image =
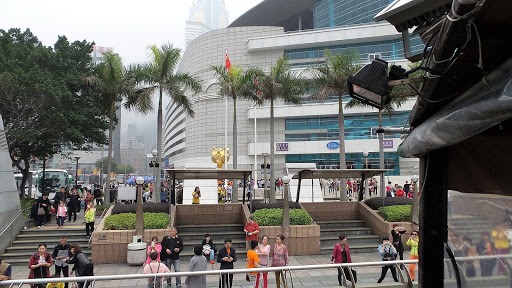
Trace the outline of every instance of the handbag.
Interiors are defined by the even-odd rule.
[[[352,274],[353,278],[353,283],[357,283],[357,271],[353,269],[351,269]],[[345,275],[347,279],[347,280],[351,281],[350,274],[348,268],[345,268],[344,271]]]
[[[40,215],[45,215],[46,213],[45,209],[43,207],[39,207],[37,211],[37,215],[42,216]]]

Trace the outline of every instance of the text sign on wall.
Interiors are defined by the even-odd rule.
[[[393,148],[393,140],[383,140],[383,148]]]
[[[340,143],[336,142],[330,142],[327,144],[327,148],[333,150],[340,148]]]
[[[280,143],[276,143],[276,151],[288,151],[288,144],[287,142],[284,142]]]

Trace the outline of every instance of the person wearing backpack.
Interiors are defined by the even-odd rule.
[[[390,242],[388,237],[384,237],[383,239],[383,243],[378,247],[378,251],[381,256],[381,261],[393,261],[395,260],[395,256],[397,252],[396,248]],[[390,269],[394,280],[396,282],[398,282],[395,265],[384,265],[382,268],[381,275],[377,283],[381,283],[385,277],[387,273],[387,270]]]
[[[74,264],[70,276],[73,276],[74,272],[76,272],[78,276],[94,276],[94,266],[92,262],[82,253],[82,248],[78,244],[70,245],[69,252],[70,258],[65,262],[69,264]],[[87,283],[83,282],[77,282],[80,288],[88,288],[91,281],[87,281]]]
[[[144,274],[168,273],[170,273],[170,271],[165,264],[160,263],[158,260],[159,253],[155,251],[152,251],[149,256],[151,260],[151,262],[144,267]],[[158,281],[154,283],[155,279],[153,276],[152,278],[148,278],[148,288],[160,288],[162,287],[162,283],[165,279],[161,277],[156,279]]]

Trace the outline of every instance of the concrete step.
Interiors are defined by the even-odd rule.
[[[372,245],[376,244],[378,246],[381,242],[381,237],[376,235],[371,234],[368,234],[364,235],[347,235],[347,237],[350,247],[353,245]],[[339,242],[339,238],[334,236],[330,236],[328,237],[321,237],[321,246],[324,247],[334,247],[335,244]]]
[[[33,228],[21,230],[20,235],[36,235],[52,233],[66,234],[67,233],[78,233],[84,231],[85,231],[85,226],[83,226],[79,228],[66,228],[60,229],[46,228],[36,229],[38,228]]]
[[[378,244],[376,245],[349,245],[350,247],[350,252],[351,254],[358,253],[369,253],[373,252],[377,253]],[[319,254],[326,255],[332,255],[332,254],[334,246],[335,245],[328,247],[321,247],[321,253]]]
[[[336,221],[315,221],[315,223],[319,225],[321,229],[332,228],[350,228],[365,227],[366,223],[362,220],[340,220]]]
[[[321,235],[321,237],[332,236],[339,236],[340,234],[351,235],[353,235],[372,234],[372,229],[367,227],[356,227],[352,228],[328,228],[320,229]]]
[[[182,238],[185,242],[189,241],[193,241],[200,242],[206,237],[203,236],[207,233],[210,234],[211,239],[216,243],[223,243],[225,239],[233,239],[231,240],[241,239],[245,240],[245,234],[242,229],[239,231],[213,232],[212,233],[204,232],[190,232],[180,233],[178,234],[180,238]]]
[[[2,255],[3,262],[6,262],[14,266],[24,266],[28,265],[29,259],[30,261],[30,256],[34,254],[34,253],[31,254],[27,256],[25,255],[10,256],[6,256]],[[86,252],[88,253],[84,253],[90,260],[90,256],[91,258],[90,252]]]
[[[2,257],[9,257],[13,258],[18,257],[28,257],[27,259],[34,254],[37,253],[37,249],[36,251],[14,251],[7,253],[2,254]],[[83,249],[82,252],[86,254],[90,254],[91,252],[91,250],[87,248],[88,249]],[[49,250],[48,253],[50,252]],[[51,252],[53,252],[52,250]]]
[[[78,238],[79,237],[86,237],[86,233],[85,228],[84,230],[80,232],[80,231],[70,233],[59,231],[59,233],[55,232],[51,232],[38,234],[21,234],[16,236],[16,239],[21,239],[19,240],[26,239],[33,239],[37,242],[38,238],[39,239],[53,238],[60,239],[61,236],[65,235],[69,239],[74,237]]]
[[[60,240],[60,238],[30,239],[25,238],[20,240],[15,240],[11,242],[11,246],[24,245],[36,245],[36,246],[40,243],[45,243],[49,246],[47,247],[52,247],[58,244]],[[83,235],[79,237],[69,237],[68,239],[68,243],[73,244],[77,244],[81,246],[83,246],[87,244],[88,243],[88,239]],[[36,249],[37,251],[37,246]]]
[[[179,235],[180,234],[187,232],[208,233],[220,232],[235,231],[243,231],[245,225],[241,224],[214,224],[210,225],[179,225],[176,227]]]
[[[38,244],[32,243],[20,243],[20,244],[5,248],[6,253],[21,251],[30,251],[34,253],[37,252],[38,246]],[[73,242],[69,244],[77,244],[84,248],[88,247],[88,242],[86,241],[82,241],[78,242]],[[54,245],[49,245],[47,249],[48,253],[53,253]]]

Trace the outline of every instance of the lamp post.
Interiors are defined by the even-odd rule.
[[[81,157],[79,156],[75,156],[74,159],[76,160],[76,164],[75,177],[76,175],[75,180],[75,186],[78,186],[78,171],[79,163],[79,159],[81,159]]]
[[[159,165],[157,161],[158,150],[152,150],[151,154],[153,155],[153,175],[154,179],[153,186],[153,198],[155,203],[159,203],[160,201],[160,193],[158,185],[157,186],[159,176],[157,172],[159,169]]]
[[[411,180],[414,184],[413,195],[413,201],[411,209],[411,222],[416,223],[420,222],[419,221],[419,205],[418,186],[418,180],[419,180],[418,176],[413,176],[411,179]]]
[[[140,176],[136,177],[137,190],[136,219],[136,235],[143,235],[143,215],[142,186],[144,183],[144,178]]]
[[[288,227],[290,224],[289,205],[289,191],[288,193],[290,178],[287,176],[282,177],[282,179],[284,185],[284,189],[283,194],[284,192],[283,207],[283,216],[282,223],[283,227]]]
[[[266,202],[268,197],[268,201],[270,202],[270,196],[269,193],[267,198],[267,194],[267,161],[267,157],[270,155],[267,153],[262,153],[262,155],[264,158],[264,202]]]
[[[366,178],[364,179],[365,191],[365,199],[369,199],[369,191],[368,182],[368,178]],[[365,165],[364,169],[368,169],[368,158],[369,154],[368,152],[364,152],[363,154],[365,158]]]

